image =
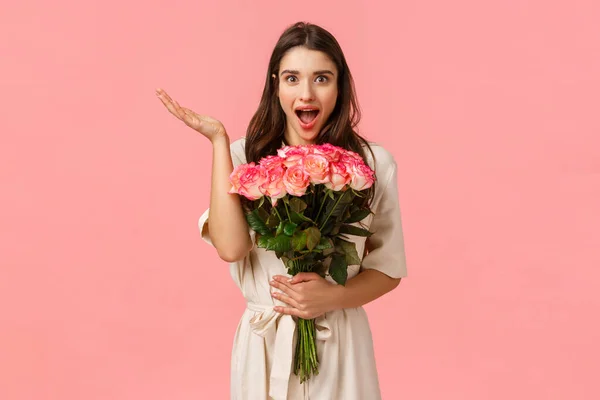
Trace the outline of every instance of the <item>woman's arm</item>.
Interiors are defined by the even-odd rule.
[[[275,307],[275,311],[300,317],[306,319],[311,319],[328,312],[338,309],[359,307],[380,297],[397,287],[400,282],[401,278],[392,278],[379,271],[373,269],[362,271],[353,278],[348,280],[344,286],[331,283],[315,273],[300,273],[290,278],[280,275],[274,276],[271,286],[280,290],[272,293],[273,297],[287,304],[287,306]]]
[[[337,309],[346,308],[353,308],[362,306],[378,298],[394,289],[399,285],[401,278],[392,278],[377,270],[370,269],[362,271],[353,278],[348,280],[345,286],[337,285],[339,294],[335,303]]]
[[[239,195],[227,193],[231,187],[229,177],[233,170],[233,164],[230,152],[230,140],[227,134],[215,137],[211,142],[213,146],[213,154],[209,218],[207,224],[211,239],[221,259],[228,262],[234,262],[244,257],[251,249],[253,245],[249,232],[248,225],[243,212]]]
[[[252,243],[247,222],[244,216],[239,195],[227,193],[231,188],[229,177],[233,170],[233,164],[230,151],[230,140],[222,123],[210,116],[198,114],[188,108],[182,107],[162,89],[157,89],[156,94],[168,111],[184,123],[210,140],[213,152],[211,181],[210,208],[207,226],[210,233],[211,240],[219,255],[224,261],[231,262],[236,261],[244,257],[252,248]]]

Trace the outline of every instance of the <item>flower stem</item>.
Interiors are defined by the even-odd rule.
[[[327,200],[330,189],[327,189],[325,193],[318,212],[317,215],[314,220],[315,222],[319,220],[318,219],[321,213],[321,211],[326,200]]]
[[[281,222],[281,217],[276,207],[276,206],[273,205],[273,202],[269,196],[268,199],[271,204],[271,205],[279,219]]]
[[[291,218],[290,216],[288,207],[286,202],[284,200],[284,206],[288,217],[288,221],[289,219],[291,222]]]
[[[298,320],[298,335],[295,353],[294,368],[294,373],[300,378],[300,382],[302,383],[309,379],[311,375],[318,375],[318,356],[316,350],[316,332],[315,319],[307,320],[300,318]],[[293,261],[295,273],[302,272],[298,271],[300,263],[297,259]]]
[[[325,220],[321,226],[320,225],[319,230],[322,230],[327,222],[329,218],[333,212],[337,207],[337,206],[342,198],[343,198],[347,191],[346,191],[342,193],[342,194],[337,200],[335,204],[327,216]]]
[[[318,375],[318,357],[316,351],[316,331],[314,319],[306,320],[299,318],[298,321],[298,339],[296,351],[296,356],[294,372],[300,379],[301,383],[309,379],[311,375]]]

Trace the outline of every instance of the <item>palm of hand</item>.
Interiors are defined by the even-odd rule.
[[[222,123],[216,119],[206,115],[200,115],[190,109],[181,106],[174,100],[162,89],[157,89],[156,94],[157,96],[165,106],[169,112],[182,121],[188,126],[202,134],[212,141],[215,138],[226,135],[225,129]]]

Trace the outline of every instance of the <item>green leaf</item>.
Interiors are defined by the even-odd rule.
[[[347,267],[348,265],[344,257],[336,253],[332,255],[332,259],[329,268],[329,274],[333,279],[336,282],[341,285],[345,285],[348,276]]]
[[[295,223],[299,225],[303,222],[308,222],[312,224],[314,224],[314,222],[309,218],[301,214],[294,211],[290,211],[290,220]]]
[[[262,235],[266,235],[270,234],[270,229],[266,225],[263,219],[259,215],[259,211],[256,209],[250,213],[246,215],[246,219],[250,227],[255,231]]]
[[[304,201],[297,197],[292,197],[289,202],[290,207],[294,212],[302,214],[301,213],[307,208],[307,204]]]
[[[270,215],[269,216],[266,221],[266,226],[272,229],[276,228],[280,222],[279,217],[274,213]]]
[[[321,233],[318,228],[314,227],[310,227],[305,230],[305,231],[307,235],[307,248],[312,251],[317,245],[320,241],[321,237]]]
[[[365,229],[356,226],[344,224],[340,225],[339,233],[346,234],[348,234],[356,236],[368,237],[372,235],[373,234],[369,231]]]
[[[286,223],[286,221],[280,221],[280,222],[276,230],[275,236],[278,236],[282,234]]]
[[[329,219],[336,219],[339,217],[343,216],[346,210],[351,204],[353,200],[353,195],[347,191],[340,193],[335,201],[329,201],[325,204],[324,211],[320,217],[319,224],[322,224],[325,219],[329,216]]]
[[[365,189],[361,191],[357,191],[353,189],[351,189],[354,195],[361,198],[365,197],[368,191],[368,189]]]
[[[307,243],[307,235],[305,231],[296,231],[292,237],[292,248],[296,251],[300,251],[304,249],[306,247]]]
[[[332,248],[334,247],[333,240],[329,238],[325,237],[321,237],[321,238],[315,249],[319,250],[323,250]]]
[[[352,223],[359,222],[366,218],[372,212],[368,209],[362,209],[351,213],[349,218],[344,221],[346,223]]]
[[[290,222],[286,222],[284,227],[283,230],[284,234],[288,236],[292,236],[294,233],[298,225],[294,223]]]
[[[284,235],[278,235],[280,236],[273,237],[269,240],[266,249],[277,252],[285,252],[291,250],[291,237]]]
[[[336,243],[336,247],[341,253],[345,255],[345,260],[348,265],[360,265],[361,261],[356,250],[355,243],[337,238]]]
[[[258,208],[258,215],[265,223],[269,216],[269,213],[263,208]]]
[[[270,240],[274,237],[270,235],[263,235],[259,237],[257,241],[257,247],[262,248],[267,248]]]
[[[291,259],[286,262],[286,266],[290,275],[294,275],[300,272],[314,272],[320,267],[320,263],[308,256],[311,254],[307,254],[307,255],[301,258]]]
[[[331,219],[330,218],[322,229],[321,233],[323,234],[321,235],[327,235],[331,234],[336,224],[335,220]]]

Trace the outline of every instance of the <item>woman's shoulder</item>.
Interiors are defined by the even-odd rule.
[[[392,169],[396,167],[396,161],[394,155],[387,149],[381,144],[373,141],[368,141],[368,144],[373,153],[372,154],[364,143],[363,146],[368,163],[371,167],[375,169],[376,173],[378,173],[381,171],[386,171]],[[373,156],[375,158],[373,161]]]
[[[234,164],[243,164],[246,163],[245,149],[246,137],[242,137],[237,139],[230,143],[230,151],[234,160]],[[235,159],[239,160],[238,163],[235,162]]]
[[[232,149],[245,151],[245,148],[246,136],[236,139],[230,143],[230,148]]]

